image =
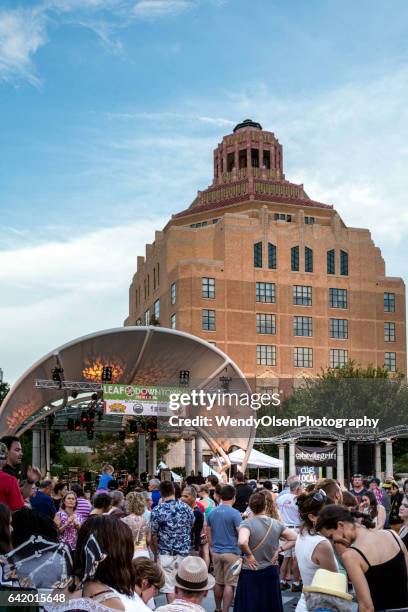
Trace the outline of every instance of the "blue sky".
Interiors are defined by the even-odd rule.
[[[406,36],[408,4],[403,0],[394,3],[314,0],[86,0],[0,1],[0,364],[7,380],[14,381],[35,359],[64,342],[91,331],[121,325],[127,313],[127,294],[137,257],[171,213],[184,209],[211,181],[213,148],[237,122],[249,116],[276,134],[283,145],[286,177],[303,184],[310,197],[334,204],[348,226],[370,227],[376,244],[381,247],[389,275],[407,277],[408,194],[408,131],[407,126],[408,72]]]

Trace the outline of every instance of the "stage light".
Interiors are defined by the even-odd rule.
[[[78,391],[75,391],[75,390],[71,392],[71,396],[74,400],[75,399],[78,397]]]
[[[79,431],[81,428],[81,423],[79,419],[76,419],[74,425],[74,429],[75,431]]]
[[[130,433],[134,433],[133,434],[137,433],[138,429],[138,425],[136,421],[132,420],[130,423]]]
[[[93,393],[91,396],[92,401],[96,401],[98,399],[98,395],[97,393]]]
[[[87,429],[87,439],[89,440],[93,440],[94,436],[94,432],[93,429],[89,429],[88,431]]]
[[[103,366],[102,371],[101,379],[104,383],[113,381],[112,380],[113,374],[113,370],[112,366]]]
[[[179,375],[179,384],[183,386],[187,386],[189,383],[190,371],[186,370],[180,370]]]

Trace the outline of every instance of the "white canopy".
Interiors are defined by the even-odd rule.
[[[207,463],[203,461],[202,466],[202,475],[205,477],[207,477],[211,475],[215,475],[219,478],[220,474],[211,468]]]
[[[280,460],[272,457],[254,449],[252,449],[249,459],[247,467],[250,468],[279,468],[283,466],[283,462]],[[245,454],[245,452],[241,449],[237,449],[239,450],[234,451],[228,455],[231,464],[239,465],[242,464]]]

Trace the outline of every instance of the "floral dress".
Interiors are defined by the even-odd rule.
[[[78,529],[72,524],[59,533],[59,541],[63,542],[69,546],[71,550],[75,550],[77,541],[78,533]],[[56,513],[56,516],[61,520],[61,527],[65,525],[68,521],[69,517],[68,513],[63,510],[61,510]],[[75,520],[76,522],[81,523],[82,521],[78,515],[74,514]]]

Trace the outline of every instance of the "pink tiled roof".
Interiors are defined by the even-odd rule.
[[[294,198],[273,195],[261,194],[255,194],[251,196],[248,193],[243,195],[234,197],[217,202],[203,204],[194,206],[172,215],[173,219],[213,210],[218,210],[228,205],[245,201],[266,201],[291,204],[304,207],[320,208],[328,210],[332,210],[333,206],[308,199]]]

